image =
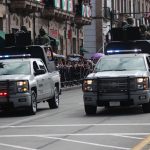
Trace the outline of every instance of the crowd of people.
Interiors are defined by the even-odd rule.
[[[140,24],[139,26],[139,30],[141,37],[140,36],[141,40],[150,40],[150,26],[148,26],[144,24]],[[129,27],[134,27],[134,21],[132,17],[129,17],[121,23],[121,27],[125,29]]]
[[[93,65],[92,61],[87,60],[77,61],[61,60],[62,61],[57,61],[57,65],[56,63],[57,68],[60,72],[61,80],[62,87],[67,86],[71,86],[79,84],[81,84],[82,80],[91,72],[93,71],[93,69],[94,65]]]

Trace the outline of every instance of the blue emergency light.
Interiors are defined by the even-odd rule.
[[[107,52],[106,50],[107,54],[118,54],[127,53],[125,54],[130,53],[139,53],[143,50],[139,49],[135,49],[127,50],[120,50],[122,49],[118,50],[113,50],[115,49],[111,50],[107,50]]]
[[[22,54],[18,55],[0,55],[0,59],[6,59],[11,58],[9,59],[16,58],[30,58],[31,56],[31,54]]]

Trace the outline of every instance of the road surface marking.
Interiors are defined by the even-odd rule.
[[[81,141],[68,139],[64,138],[52,137],[48,136],[48,137],[43,136],[39,136],[39,137],[51,139],[59,140],[63,141],[76,143],[88,145],[100,147],[111,148],[122,150],[131,150],[131,148],[127,148],[114,146],[100,144],[88,142]]]
[[[132,150],[142,150],[146,145],[150,143],[150,136],[148,136],[148,137],[144,139],[133,148]]]
[[[85,126],[150,126],[150,123],[137,123],[121,124],[57,124],[41,125],[25,125],[25,126],[23,125],[19,126],[15,125],[21,123],[32,120],[33,118],[29,118],[27,119],[22,119],[24,120],[17,121],[13,123],[7,124],[9,125],[0,126],[0,128],[25,128],[38,127],[36,128],[41,127],[76,127],[80,126],[78,127],[82,126],[80,127]],[[42,114],[44,115],[40,115],[35,118],[33,119],[38,119],[39,118],[48,115],[46,114]]]
[[[59,134],[59,133],[57,134],[31,134],[25,135],[27,134],[21,135],[22,134],[18,135],[0,135],[0,138],[9,137],[30,137],[34,136],[32,137],[41,136],[46,136],[44,137],[51,136],[56,136],[54,137],[63,136],[117,136],[115,135],[120,136],[134,136],[139,135],[137,136],[141,135],[143,136],[147,135],[146,136],[150,134],[150,133],[90,133],[76,134],[77,133],[73,134],[72,133],[68,134],[70,133],[66,134],[68,133],[63,134]]]
[[[29,148],[20,146],[7,144],[1,143],[0,142],[0,146],[10,147],[18,149],[29,150],[36,150],[38,149]]]
[[[89,133],[91,134],[85,133],[87,134],[44,134],[28,135],[0,135],[0,138],[9,138],[24,137],[35,137],[48,138],[53,139],[60,140],[68,142],[72,142],[82,144],[90,145],[94,146],[103,147],[112,148],[122,150],[129,150],[132,148],[128,148],[113,146],[100,144],[88,142],[86,142],[75,140],[68,139],[60,137],[58,136],[109,136],[107,135],[112,136],[119,136],[123,137],[126,136],[126,137],[130,135],[149,135],[150,133],[95,133],[97,134],[93,133]],[[136,150],[140,150],[138,149],[133,149]]]
[[[116,134],[117,135],[112,135],[114,136],[126,138],[136,139],[141,140],[145,138],[136,137],[124,135],[120,135]]]

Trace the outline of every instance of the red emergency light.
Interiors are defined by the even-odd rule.
[[[4,97],[8,96],[8,92],[6,91],[0,91],[0,97]]]

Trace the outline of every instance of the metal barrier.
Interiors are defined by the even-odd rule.
[[[62,87],[68,86],[72,86],[81,84],[83,79],[93,70],[87,65],[88,66],[84,65],[79,65],[75,66],[71,65],[66,66],[68,65],[63,65],[58,67],[60,73],[61,79],[61,83]]]

